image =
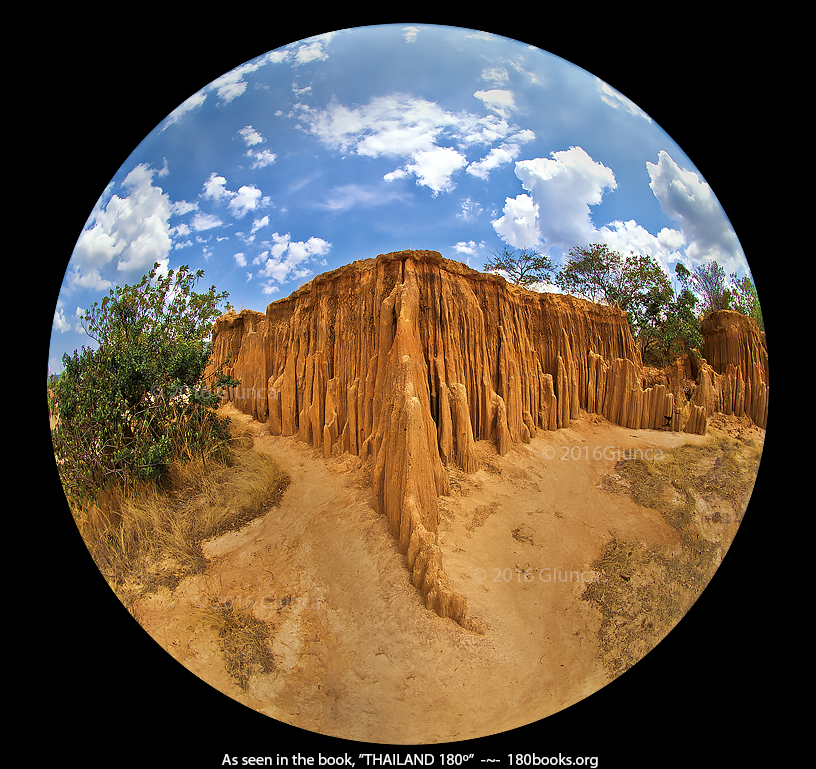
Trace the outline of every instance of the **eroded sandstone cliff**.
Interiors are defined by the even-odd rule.
[[[448,491],[447,465],[456,465],[468,473],[478,469],[475,441],[492,440],[502,456],[516,443],[529,441],[536,431],[564,428],[583,408],[629,428],[669,428],[705,434],[707,417],[716,410],[749,415],[764,428],[767,405],[767,358],[757,336],[732,317],[709,325],[713,363],[695,362],[698,384],[688,393],[689,372],[682,361],[659,382],[649,383],[622,311],[570,296],[530,292],[430,251],[405,251],[353,263],[317,277],[286,298],[270,303],[265,314],[249,310],[224,316],[215,323],[213,361],[230,357],[229,373],[242,383],[227,394],[239,409],[268,424],[273,434],[294,435],[329,455],[346,451],[372,461],[373,501],[408,560],[413,581],[431,610],[471,628],[465,599],[449,589],[438,544],[438,496]]]
[[[706,408],[707,413],[719,412],[741,416],[746,413],[759,427],[766,428],[768,403],[768,354],[765,336],[760,331],[755,321],[737,312],[724,310],[708,315],[701,323],[701,330],[705,339],[703,355],[709,367],[698,381],[705,392],[700,393],[698,402]]]

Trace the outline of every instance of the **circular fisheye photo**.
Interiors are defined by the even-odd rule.
[[[323,765],[554,765],[552,746],[480,755],[481,740],[557,721],[645,669],[717,575],[741,526],[759,470],[768,418],[769,366],[762,306],[746,255],[725,210],[691,158],[642,106],[583,68],[537,46],[478,29],[417,23],[352,27],[298,40],[245,60],[170,108],[90,201],[56,295],[48,361],[48,410],[55,467],[76,549],[110,599],[99,602],[171,684],[149,695],[163,708],[177,686],[194,692],[184,709],[223,708],[261,733],[279,728],[289,741],[242,754],[238,732],[208,734],[211,757],[222,764],[293,766],[321,745]],[[599,747],[558,744],[563,764],[599,766]],[[405,759],[387,746],[420,746]]]

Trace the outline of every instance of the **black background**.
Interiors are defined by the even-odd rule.
[[[783,702],[776,683],[780,637],[790,633],[773,598],[787,574],[780,556],[769,559],[766,520],[779,514],[779,497],[774,478],[774,408],[755,494],[733,546],[707,590],[665,641],[627,673],[581,703],[526,728],[480,740],[417,748],[420,752],[459,752],[506,759],[507,752],[599,756],[601,766],[704,765],[749,757]],[[330,739],[281,724],[246,708],[210,688],[171,659],[125,612],[96,570],[74,526],[60,492],[46,433],[43,407],[43,488],[53,501],[46,542],[37,545],[46,578],[33,606],[43,624],[24,685],[34,696],[34,713],[73,738],[54,745],[47,737],[32,749],[81,758],[86,765],[220,766],[223,755],[332,754],[393,751],[388,747]],[[778,96],[778,72],[760,27],[734,26],[719,13],[710,20],[704,12],[650,11],[633,16],[612,8],[606,16],[580,8],[557,16],[540,5],[493,11],[519,17],[512,25],[494,20],[485,12],[403,17],[406,23],[440,23],[491,31],[541,47],[597,75],[644,109],[687,153],[714,190],[740,238],[763,302],[770,346],[774,338],[774,289],[760,230],[766,154],[772,149],[763,115]],[[57,213],[61,226],[48,233],[54,268],[45,276],[50,285],[49,324],[63,274],[78,236],[100,193],[139,142],[175,107],[206,84],[240,64],[281,45],[334,29],[395,21],[385,16],[331,18],[323,12],[303,12],[299,21],[274,6],[237,6],[208,11],[190,6],[177,16],[161,5],[125,16],[73,18],[56,40],[30,53],[48,65],[51,89],[38,107],[45,117],[32,127],[60,163],[48,163],[48,189],[58,189]]]

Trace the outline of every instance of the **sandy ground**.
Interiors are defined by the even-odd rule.
[[[568,429],[544,433],[500,458],[488,443],[480,443],[485,468],[470,476],[452,471],[452,494],[439,500],[443,564],[453,588],[467,596],[471,614],[487,629],[478,635],[426,610],[416,589],[410,584],[406,561],[371,505],[368,478],[358,459],[347,455],[330,460],[295,439],[269,436],[265,425],[253,423],[255,449],[274,454],[293,481],[280,506],[241,530],[205,544],[205,554],[211,563],[204,574],[184,580],[173,593],[165,589],[138,602],[133,612],[143,627],[166,651],[197,676],[230,697],[277,720],[321,734],[369,742],[415,744],[456,741],[502,732],[554,714],[603,687],[614,675],[599,648],[600,609],[580,596],[597,574],[591,566],[613,538],[671,554],[681,547],[677,532],[655,511],[636,505],[628,494],[614,492],[616,458],[593,459],[594,449],[665,448],[706,441],[702,436],[623,428],[584,414]],[[202,606],[226,600],[270,624],[275,670],[253,677],[245,691],[228,675],[214,632],[201,622]],[[714,529],[707,522],[706,537],[730,542],[739,523],[728,517]],[[664,588],[654,582],[648,586],[653,594]]]

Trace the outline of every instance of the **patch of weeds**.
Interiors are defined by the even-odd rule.
[[[725,501],[733,508],[738,520],[744,511],[754,484],[762,450],[754,443],[747,444],[722,436],[711,438],[706,444],[681,446],[664,452],[662,458],[649,461],[641,459],[622,459],[615,464],[615,471],[625,482],[625,488],[636,504],[658,511],[673,528],[680,530],[691,525],[696,511],[695,495],[712,495]]]
[[[270,626],[254,617],[249,611],[237,609],[231,602],[215,602],[203,610],[207,624],[215,630],[218,636],[219,646],[223,655],[227,671],[239,687],[246,691],[251,676],[267,674],[274,670],[274,657],[267,643],[271,637]]]
[[[471,485],[469,477],[466,473],[457,467],[452,465],[448,467],[448,474],[452,495],[463,496],[467,494]]]
[[[521,525],[511,530],[511,534],[514,539],[519,542],[534,545],[535,543],[532,535],[532,531],[528,527]]]
[[[601,625],[599,629],[599,654],[607,671],[614,677],[626,671],[660,642],[689,609],[712,576],[716,566],[713,558],[700,559],[684,549],[679,556],[664,550],[650,549],[639,543],[613,539],[591,567],[599,576],[597,581],[588,583],[581,597],[595,605],[601,613]]]
[[[492,502],[489,504],[476,507],[473,512],[470,522],[466,523],[465,529],[472,532],[472,531],[484,524],[488,517],[498,511],[498,502]]]
[[[688,445],[669,450],[658,460],[625,459],[616,463],[614,493],[628,493],[638,505],[657,511],[678,534],[680,548],[650,549],[639,543],[612,539],[591,567],[600,577],[584,589],[582,599],[592,603],[600,610],[599,654],[608,672],[614,677],[631,667],[658,643],[685,614],[713,576],[729,543],[708,541],[698,526],[697,499],[718,499],[732,506],[739,521],[752,490],[761,454],[759,445],[717,436],[702,445]]]

